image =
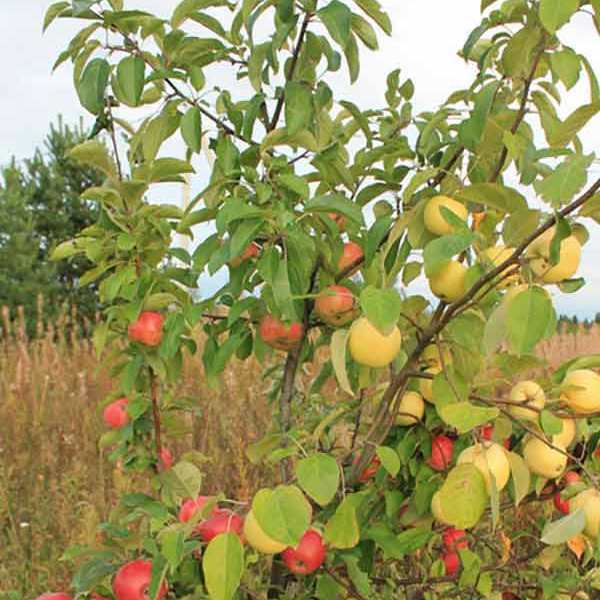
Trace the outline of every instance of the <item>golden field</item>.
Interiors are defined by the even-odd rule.
[[[94,540],[96,526],[107,514],[116,493],[128,485],[126,477],[107,460],[108,451],[99,449],[98,440],[104,429],[98,406],[112,389],[108,374],[99,368],[90,343],[81,332],[74,315],[67,313],[55,324],[41,330],[29,341],[23,332],[23,317],[11,322],[5,309],[0,330],[0,600],[5,592],[13,590],[28,598],[47,590],[67,587],[70,575],[68,564],[59,561],[63,550],[70,544]],[[192,448],[204,454],[207,460],[205,489],[208,493],[223,490],[231,497],[246,499],[259,487],[273,481],[276,473],[251,465],[245,456],[246,444],[259,438],[268,429],[273,411],[266,400],[269,382],[263,378],[262,367],[253,361],[236,362],[227,369],[220,391],[209,390],[204,382],[201,360],[198,356],[187,361],[178,393],[198,400],[198,416],[181,439],[168,442],[175,455]],[[600,352],[600,326],[577,326],[540,345],[539,352],[554,365],[577,354]]]

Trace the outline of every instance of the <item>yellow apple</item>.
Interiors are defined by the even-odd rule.
[[[259,552],[265,554],[276,554],[284,551],[288,546],[277,541],[267,536],[258,523],[252,511],[250,511],[245,518],[243,532],[245,538],[250,545]]]
[[[429,278],[429,283],[432,293],[439,298],[449,302],[454,302],[460,299],[466,292],[466,279],[467,267],[461,263],[455,260],[451,260],[443,267]]]
[[[389,335],[384,335],[365,317],[361,317],[354,322],[350,328],[348,344],[351,355],[356,362],[370,367],[379,368],[384,367],[391,363],[396,357],[400,351],[402,339],[400,331],[396,326]]]
[[[567,448],[571,444],[575,438],[576,434],[576,424],[574,419],[566,418],[561,419],[563,427],[562,431],[552,437],[552,441],[553,445],[559,446],[563,448]]]
[[[491,490],[491,475],[495,476],[494,477],[497,490],[500,491],[507,485],[510,475],[510,465],[504,448],[495,442],[478,443],[465,449],[458,457],[457,464],[472,463],[481,473],[485,480],[488,492]]]
[[[580,369],[569,372],[563,381],[561,398],[568,404],[570,408],[579,413],[586,414],[592,413],[600,410],[600,375],[588,369]]]
[[[396,420],[396,424],[404,426],[413,425],[423,418],[425,410],[425,406],[423,398],[418,392],[412,391],[408,391],[401,397],[399,408],[399,414]]]
[[[482,252],[484,262],[489,263],[494,267],[496,267],[511,257],[515,249],[504,245],[498,245],[487,249]],[[515,273],[501,281],[498,287],[501,289],[511,286],[519,281],[519,273],[515,271]],[[508,271],[514,267],[513,265],[501,272],[503,277]]]
[[[560,246],[560,255],[558,264],[552,266],[549,261],[551,243],[555,233],[555,228],[552,227],[534,241],[529,247],[527,255],[530,260],[529,264],[534,274],[545,283],[557,283],[570,278],[577,272],[581,258],[581,245],[577,238],[573,235],[562,240]]]
[[[432,514],[436,521],[442,524],[447,525],[452,525],[445,516],[444,517],[440,500],[440,491],[436,491],[432,497],[431,504],[431,510]]]
[[[510,393],[509,398],[510,403],[509,412],[517,418],[528,420],[537,421],[539,416],[539,411],[544,408],[546,401],[545,392],[535,381],[527,380],[518,383],[513,387]]]
[[[447,196],[438,195],[430,199],[427,203],[424,213],[424,220],[426,228],[432,233],[436,235],[446,235],[452,232],[454,228],[445,219],[440,210],[442,206],[449,210],[462,220],[466,221],[468,214],[467,208],[461,203]]]
[[[540,439],[536,437],[531,437],[525,444],[523,450],[523,457],[528,467],[532,473],[539,475],[548,479],[559,477],[563,472],[567,463],[567,456],[557,449],[550,446]]]
[[[419,382],[419,390],[423,398],[430,403],[434,403],[433,394],[433,379],[428,379],[422,378]],[[442,370],[441,366],[435,366],[429,368],[424,371],[424,373],[434,376],[441,372]]]
[[[585,533],[595,541],[600,532],[600,491],[591,488],[583,491],[570,500],[571,513],[581,507],[585,515]]]
[[[440,348],[437,344],[429,344],[424,350],[421,356],[421,361],[426,364],[432,366],[437,366],[448,365],[452,363],[452,355],[449,347],[441,344],[441,353]]]

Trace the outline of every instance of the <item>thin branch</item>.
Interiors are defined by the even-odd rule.
[[[442,183],[445,178],[449,175],[452,168],[461,157],[465,149],[465,146],[460,145],[444,167],[440,171],[432,180],[429,185],[429,187],[436,187]]]
[[[158,396],[158,382],[156,376],[152,367],[149,367],[150,386],[154,431],[155,445],[157,461],[158,466],[160,463],[162,451],[161,427],[161,423]]]

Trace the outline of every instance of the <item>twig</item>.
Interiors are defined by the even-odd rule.
[[[152,407],[154,429],[155,445],[157,460],[157,467],[160,463],[162,451],[161,428],[161,423],[158,399],[158,382],[156,376],[152,367],[149,367],[150,388]]]

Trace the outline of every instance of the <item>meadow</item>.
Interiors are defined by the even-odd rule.
[[[68,586],[71,566],[60,559],[65,548],[71,544],[93,542],[97,534],[96,527],[107,515],[116,496],[132,485],[119,467],[106,460],[110,449],[99,448],[98,440],[104,431],[99,404],[113,388],[108,373],[99,367],[89,338],[90,324],[80,325],[75,313],[67,311],[54,323],[38,327],[38,332],[29,339],[25,333],[23,312],[12,321],[4,308],[0,332],[0,599],[18,597],[2,593],[13,590],[27,599],[49,589],[60,589]],[[228,368],[217,392],[206,387],[200,356],[186,361],[178,393],[197,400],[197,417],[182,425],[182,437],[168,442],[175,455],[193,449],[203,454],[207,463],[205,493],[221,491],[242,501],[252,496],[253,491],[276,480],[276,470],[252,465],[245,455],[247,445],[261,437],[271,424],[272,409],[269,405],[267,383],[263,378],[263,367],[254,361],[236,362]],[[554,366],[577,354],[600,352],[600,326],[564,326],[560,334],[540,344],[538,352]]]

